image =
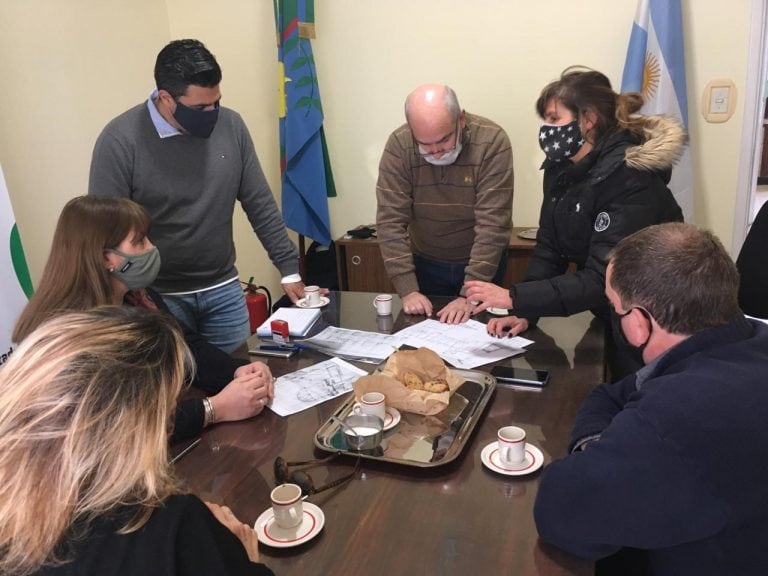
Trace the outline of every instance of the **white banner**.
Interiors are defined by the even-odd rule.
[[[1,166],[0,167],[0,324],[0,367],[8,360],[14,348],[11,338],[12,331],[19,314],[27,303],[28,297],[32,292],[32,287],[26,262],[18,233],[12,208]]]

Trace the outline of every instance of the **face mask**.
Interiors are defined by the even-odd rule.
[[[625,354],[635,362],[641,366],[645,365],[643,353],[650,339],[652,327],[652,323],[647,313],[642,308],[638,308],[649,321],[650,328],[648,337],[644,343],[637,347],[633,346],[627,339],[623,331],[621,323],[621,319],[624,315],[620,315],[614,311],[611,312],[611,319],[612,329],[617,347],[620,352]],[[630,313],[631,309],[625,315]]]
[[[128,255],[116,249],[108,250],[124,258],[123,262],[118,269],[111,271],[111,274],[126,286],[130,290],[138,290],[146,287],[152,284],[156,278],[159,272],[161,264],[160,254],[158,248],[153,246],[151,249],[134,255]]]
[[[558,126],[547,124],[542,124],[539,131],[539,142],[540,146],[549,160],[555,162],[560,162],[568,159],[572,157],[580,150],[584,143],[584,140],[579,127],[578,120],[575,120],[567,124]]]
[[[176,120],[190,135],[203,138],[208,138],[211,134],[217,122],[219,111],[219,105],[217,101],[213,110],[200,110],[188,107],[177,101],[176,109],[173,115]]]
[[[459,140],[456,146],[452,151],[442,154],[440,158],[437,158],[433,155],[429,155],[423,156],[424,160],[433,165],[438,166],[444,166],[453,164],[456,160],[463,147],[461,140]]]

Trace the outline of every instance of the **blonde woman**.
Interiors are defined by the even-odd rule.
[[[95,306],[107,304],[122,304],[150,309],[170,314],[160,294],[148,288],[155,278],[160,267],[160,255],[147,236],[151,221],[145,209],[131,200],[119,198],[101,198],[82,196],[69,200],[59,218],[50,253],[39,287],[18,320],[13,333],[13,341],[20,342],[42,322],[66,311],[86,310]],[[198,373],[192,385],[209,395],[204,399],[191,399],[180,402],[176,415],[175,436],[181,438],[199,433],[203,428],[216,422],[241,420],[259,414],[273,397],[274,390],[271,372],[265,364],[236,359],[207,342],[190,327],[182,326],[187,344],[191,349],[198,367]]]
[[[193,361],[181,335],[165,316],[125,307],[107,306],[58,316],[27,336],[0,373],[0,573],[17,575],[148,574],[272,574],[259,560],[254,530],[238,522],[229,509],[205,504],[194,496],[181,493],[168,463],[167,436],[176,400]],[[227,528],[215,518],[225,519]]]

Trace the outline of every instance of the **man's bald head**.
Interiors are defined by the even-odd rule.
[[[416,141],[422,150],[430,150],[430,153],[438,153],[455,144],[459,133],[464,127],[463,116],[455,92],[448,86],[437,84],[424,84],[411,92],[406,99],[405,106],[406,120]],[[454,143],[447,143],[451,138]]]
[[[452,123],[456,122],[461,111],[456,94],[449,86],[438,84],[424,84],[413,90],[405,100],[405,110],[406,120],[410,123],[412,119],[420,121],[430,118],[435,118],[447,115]]]

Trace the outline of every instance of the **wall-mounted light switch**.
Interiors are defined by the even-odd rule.
[[[710,81],[705,88],[702,99],[702,115],[708,122],[715,123],[719,123],[727,121],[732,115],[735,109],[736,91],[735,83],[728,79],[719,79]]]

